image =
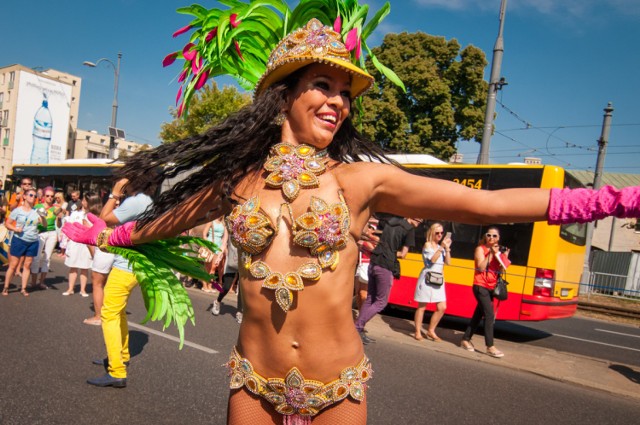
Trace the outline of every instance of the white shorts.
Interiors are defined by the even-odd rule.
[[[93,259],[92,267],[92,271],[104,274],[109,274],[114,260],[114,254],[108,253],[102,251],[96,247]]]

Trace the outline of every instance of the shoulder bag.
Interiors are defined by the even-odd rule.
[[[501,271],[497,276],[497,281],[496,285],[493,290],[493,297],[499,300],[499,301],[503,301],[507,300],[508,296],[508,292],[507,287],[508,283],[506,279],[503,278],[503,274]]]
[[[426,273],[426,283],[427,283],[433,286],[442,286],[444,283],[443,273],[433,272],[430,271]]]

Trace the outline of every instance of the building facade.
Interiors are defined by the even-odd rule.
[[[12,164],[58,162],[68,158],[71,153],[69,149],[70,142],[74,140],[77,127],[82,78],[52,69],[39,71],[17,64],[0,67],[0,165],[0,177],[4,180],[11,171]]]
[[[90,131],[78,129],[76,133],[70,149],[71,153],[71,157],[76,159],[83,158],[93,159],[98,158],[109,158],[109,144],[110,140],[109,135],[101,134],[94,130]],[[129,156],[140,150],[148,149],[152,146],[145,144],[141,144],[123,139],[115,139],[116,146],[115,157],[118,158]]]

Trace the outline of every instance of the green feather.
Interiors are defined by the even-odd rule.
[[[178,13],[187,14],[195,17],[191,24],[193,32],[190,38],[204,63],[199,73],[208,72],[209,79],[221,75],[230,75],[245,89],[252,89],[266,69],[266,65],[270,53],[281,39],[292,31],[303,26],[312,18],[317,18],[325,25],[332,26],[338,14],[342,19],[341,33],[343,37],[354,28],[358,28],[363,51],[371,56],[370,51],[366,46],[366,40],[390,10],[389,2],[385,2],[370,21],[366,22],[369,9],[369,4],[361,4],[356,0],[300,0],[293,11],[285,0],[217,0],[218,4],[227,8],[217,8],[207,9],[197,4],[179,8]],[[182,69],[186,71],[186,81],[183,87],[183,117],[187,115],[197,79],[193,78],[190,62],[186,62]],[[372,57],[373,65],[391,81],[404,89],[404,86],[395,73]],[[218,28],[215,39],[208,43],[203,42],[206,36],[213,28]],[[364,69],[364,54],[358,61],[352,53],[353,63]],[[231,14],[237,14],[237,28],[231,28],[230,19]],[[237,42],[243,55],[240,59],[235,47]],[[180,50],[177,58],[185,60]]]
[[[175,238],[162,240],[127,248],[121,247],[107,247],[108,251],[122,256],[128,261],[140,286],[147,312],[143,324],[149,320],[162,321],[165,329],[174,322],[180,337],[180,350],[184,343],[184,326],[188,320],[195,324],[194,309],[185,289],[175,275],[175,271],[200,280],[208,280],[213,277],[204,270],[202,259],[198,257],[198,247],[204,247],[215,252],[220,250],[214,243],[200,238],[185,236]]]

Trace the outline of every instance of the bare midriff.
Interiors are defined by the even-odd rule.
[[[352,224],[349,240],[345,248],[339,251],[339,263],[335,269],[325,268],[318,281],[304,280],[304,289],[293,293],[293,303],[287,313],[276,304],[274,291],[262,287],[262,280],[253,278],[240,262],[240,288],[242,292],[244,314],[237,345],[240,355],[249,359],[258,373],[265,377],[284,377],[293,367],[297,367],[306,378],[326,382],[334,381],[343,369],[358,364],[362,359],[364,354],[362,345],[354,326],[351,307],[353,294],[354,271],[358,256],[357,246],[354,241]],[[265,261],[273,271],[284,273],[296,270],[302,264],[314,259],[308,249],[294,244],[291,220],[284,210],[279,225],[277,220],[284,202],[280,191],[264,188],[257,179],[250,183],[241,184],[236,192],[241,201],[258,195],[262,212],[270,218],[277,231],[270,244],[262,253],[253,256],[252,261]],[[301,191],[299,196],[290,204],[294,219],[307,212],[311,196],[319,197],[329,204],[340,203],[339,193],[341,189],[335,177],[329,173],[320,177],[320,187]]]

